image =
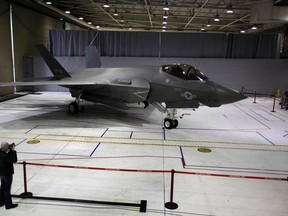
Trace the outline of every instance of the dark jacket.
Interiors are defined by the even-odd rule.
[[[13,175],[14,173],[14,168],[13,163],[16,163],[17,161],[17,155],[16,151],[10,151],[7,153],[3,151],[0,150],[0,176],[6,176]]]

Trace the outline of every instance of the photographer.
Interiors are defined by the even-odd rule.
[[[14,169],[13,163],[17,163],[17,154],[15,150],[15,144],[13,143],[9,145],[9,143],[5,142],[4,141],[1,145],[0,152],[0,176],[1,180],[0,197],[0,207],[4,206],[4,203],[6,208],[6,209],[10,209],[14,208],[18,206],[18,204],[14,204],[12,203],[11,194],[11,188],[13,179]]]

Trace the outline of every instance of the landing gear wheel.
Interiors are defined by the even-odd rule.
[[[171,121],[173,122],[173,128],[177,128],[178,124],[178,120],[176,119]]]
[[[68,110],[70,114],[78,114],[79,112],[79,105],[75,102],[71,102],[68,107]]]
[[[172,129],[174,124],[173,125],[173,120],[165,118],[164,121],[164,127],[167,129]]]

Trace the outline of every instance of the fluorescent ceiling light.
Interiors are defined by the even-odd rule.
[[[110,6],[108,2],[108,0],[106,0],[105,4],[102,6],[105,8],[109,8]]]
[[[256,30],[257,28],[254,24],[251,29]]]
[[[219,15],[217,13],[214,18],[214,21],[218,22],[219,21],[220,21]]]
[[[164,16],[163,14],[163,19],[167,19],[168,17],[166,10]]]
[[[52,2],[50,1],[46,1],[47,6],[48,5],[52,5]]]
[[[168,24],[167,23],[166,19],[164,19],[162,24],[164,25]]]
[[[169,11],[170,9],[168,5],[168,2],[166,2],[164,7],[163,8],[164,11]]]
[[[233,9],[231,4],[227,6],[227,10],[226,13],[234,13]]]
[[[207,25],[205,26],[210,27],[211,27],[210,21],[209,20]]]
[[[79,20],[83,20],[84,18],[83,17],[79,17]]]
[[[244,33],[245,33],[245,29],[244,31],[243,29],[239,32]]]
[[[68,10],[65,11],[66,14],[70,14],[71,12]]]

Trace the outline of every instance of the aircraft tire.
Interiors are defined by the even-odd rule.
[[[79,105],[75,102],[71,102],[68,107],[68,110],[70,114],[78,114],[79,112]]]
[[[173,125],[173,120],[166,118],[164,120],[164,127],[167,129],[172,129],[174,124]]]
[[[176,119],[174,120],[173,121],[173,128],[177,128],[178,126],[178,120]]]

